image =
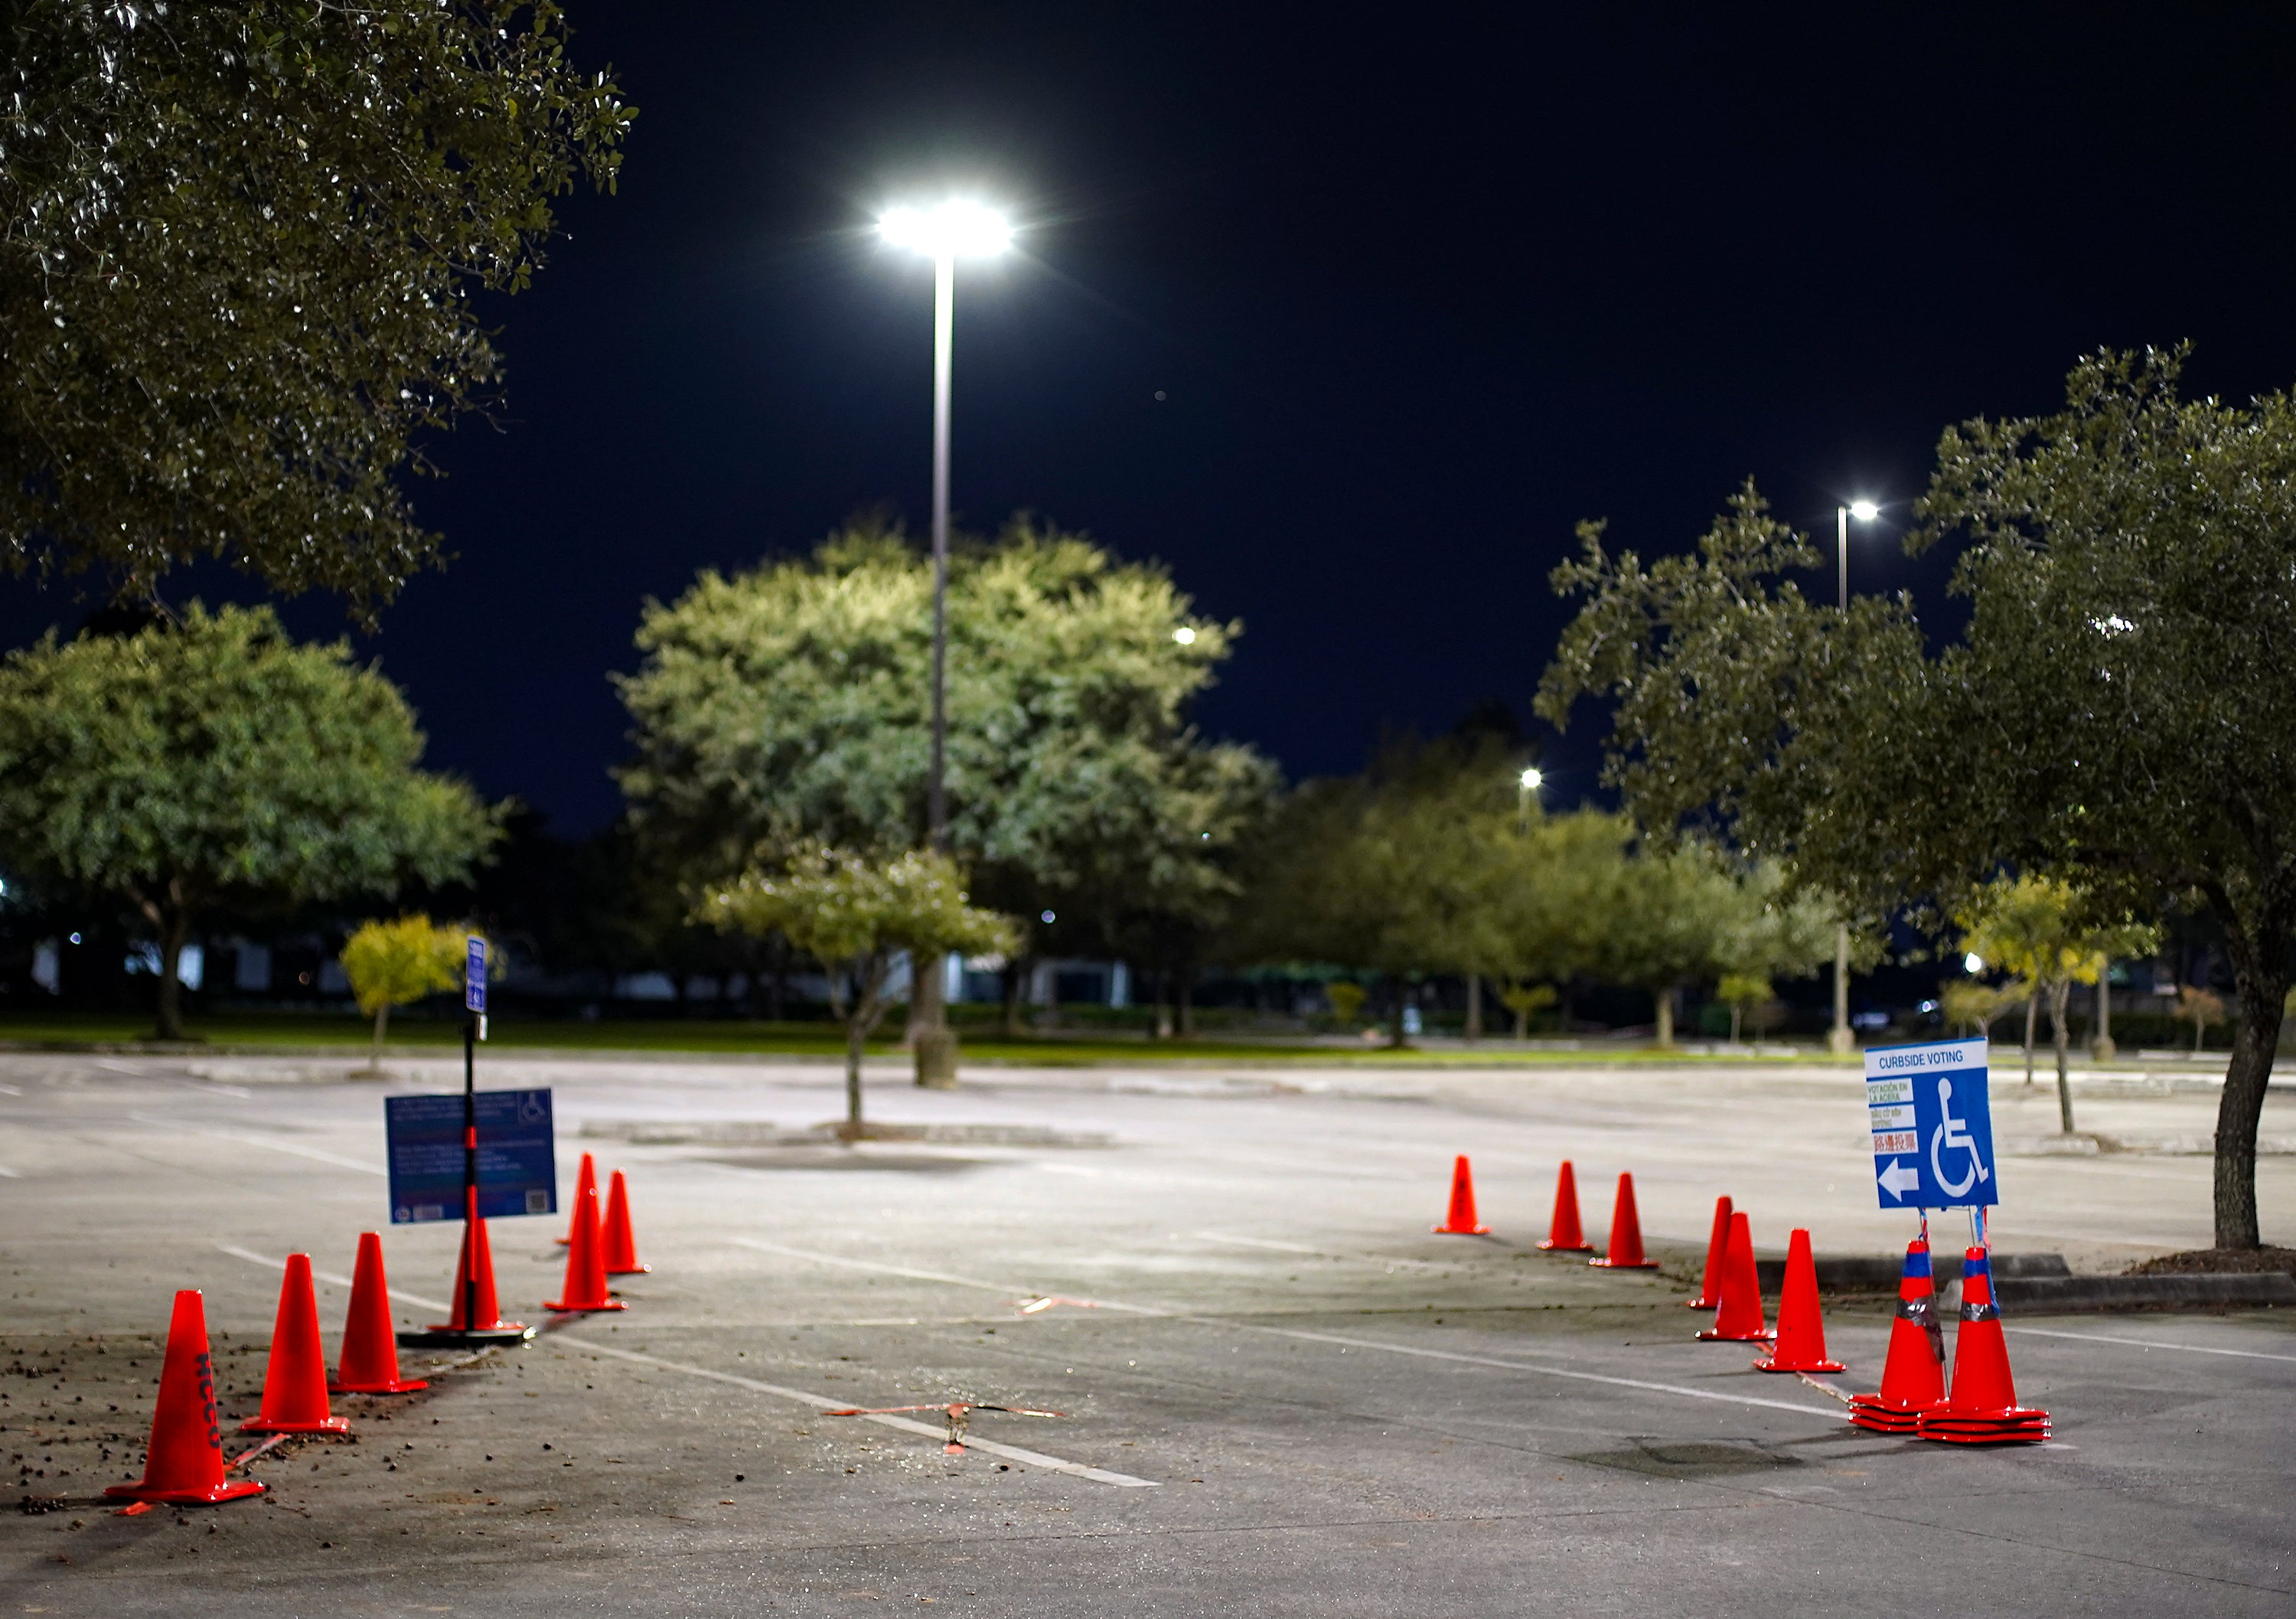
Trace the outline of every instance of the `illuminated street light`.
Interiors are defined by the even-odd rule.
[[[1848,509],[1849,516],[1861,522],[1870,522],[1878,519],[1880,508],[1877,504],[1869,500],[1857,500],[1850,503]]]
[[[947,810],[946,791],[946,601],[947,577],[950,420],[954,279],[956,259],[995,255],[1011,244],[1012,228],[1003,215],[973,201],[951,200],[928,210],[898,206],[879,218],[880,236],[890,245],[922,253],[933,259],[935,271],[932,533],[933,569],[931,719],[927,810],[929,847],[945,853],[947,848]],[[914,975],[913,999],[922,1015],[918,1026],[947,1040],[946,1013],[931,1015],[943,1005],[941,975],[935,971]],[[926,1082],[925,1048],[919,1045],[919,1083]]]
[[[1522,772],[1520,779],[1521,787],[1528,791],[1537,791],[1543,784],[1543,775],[1537,768],[1529,768]]]
[[[1972,975],[1975,975],[1984,972],[1985,963],[1980,955],[1972,952],[1965,954],[1964,965],[1966,972]]]
[[[1193,645],[1196,638],[1196,633],[1192,627],[1183,626],[1173,630],[1171,637],[1174,642],[1184,646]]]
[[[1543,773],[1534,766],[1522,770],[1519,777],[1519,826],[1525,834],[1529,832],[1532,799],[1543,782]]]

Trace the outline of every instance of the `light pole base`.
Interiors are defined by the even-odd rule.
[[[1836,1028],[1828,1032],[1828,1050],[1835,1055],[1849,1055],[1857,1049],[1857,1040],[1851,1030]]]

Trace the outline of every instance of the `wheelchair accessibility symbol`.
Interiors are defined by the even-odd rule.
[[[1929,1154],[1933,1186],[1949,1198],[1958,1200],[1967,1196],[1972,1188],[1991,1180],[1990,1171],[1981,1160],[1979,1146],[1964,1119],[1955,1116],[1953,1106],[1954,1081],[1942,1077],[1936,1082],[1940,1122],[1931,1133]],[[1945,1155],[1954,1153],[1962,1155],[1958,1179],[1948,1172]]]

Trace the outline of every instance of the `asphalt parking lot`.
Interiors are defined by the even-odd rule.
[[[203,1289],[226,1413],[254,1410],[283,1254],[310,1252],[331,1352],[357,1233],[383,1224],[380,1095],[450,1087],[445,1064],[376,1085],[312,1060],[0,1057],[0,1450],[37,1510],[0,1516],[0,1612],[70,1615],[862,1614],[936,1606],[983,1614],[2091,1613],[2109,1603],[2200,1614],[2287,1614],[2296,1590],[2296,1329],[2273,1313],[2010,1319],[2020,1396],[2055,1416],[2050,1445],[1972,1453],[1860,1433],[1819,1390],[1751,1370],[1745,1349],[1693,1344],[1685,1298],[1716,1194],[1736,1196],[1766,1253],[1806,1224],[1821,1252],[1886,1253],[1910,1233],[1872,1206],[1855,1076],[1803,1070],[1514,1074],[981,1072],[955,1095],[916,1093],[889,1069],[870,1095],[877,1117],[938,1127],[930,1138],[836,1147],[801,1134],[840,1111],[833,1068],[733,1063],[489,1061],[482,1084],[554,1087],[565,1185],[584,1146],[629,1174],[646,1275],[625,1278],[621,1315],[551,1319],[560,1219],[494,1225],[504,1311],[547,1327],[530,1345],[444,1371],[419,1395],[345,1399],[352,1441],[291,1441],[252,1464],[267,1494],[219,1508],[118,1516],[97,1492],[137,1471],[172,1291]],[[2045,1155],[2006,1156],[1997,1243],[2098,1269],[2207,1240],[2208,1160],[2185,1152]],[[1557,1159],[1574,1157],[1598,1242],[1617,1171],[1635,1171],[1659,1273],[1608,1274],[1538,1250]],[[439,1319],[453,1263],[453,1228],[385,1230],[400,1319]],[[2206,1098],[2098,1089],[2083,1097],[2087,1128],[2166,1143],[2206,1122]],[[1878,1304],[1836,1304],[1826,1325],[1845,1390],[1877,1381],[1888,1318]],[[1488,1238],[1434,1237],[1452,1153],[1472,1153]],[[1057,1410],[1055,1418],[978,1412],[956,1457],[934,1411],[870,1420],[821,1413],[955,1400]],[[2260,1178],[2267,1239],[2296,1229],[2296,1159],[2268,1157]],[[2014,1154],[2027,1100],[1996,1076],[1995,1122]],[[2276,1094],[2265,1134],[2295,1134]]]

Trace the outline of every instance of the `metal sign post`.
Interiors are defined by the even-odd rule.
[[[467,938],[464,1039],[464,1083],[460,1109],[460,1204],[463,1217],[461,1325],[398,1335],[402,1345],[427,1347],[476,1347],[523,1341],[532,1329],[514,1323],[488,1324],[481,1316],[481,1220],[489,1211],[482,1205],[479,1095],[475,1088],[475,1046],[486,1034],[488,950],[485,940],[474,934]],[[394,1223],[441,1217],[447,1192],[431,1149],[430,1203],[423,1200],[425,1144],[422,1125],[445,1122],[423,1118],[443,1098],[418,1097],[389,1098],[386,1103]],[[529,1190],[526,1207],[506,1212],[548,1212],[554,1207],[554,1194],[544,1196],[540,1208]],[[544,1157],[548,1159],[549,1093],[542,1091],[538,1114],[544,1130]],[[515,1097],[535,1093],[504,1093]]]

